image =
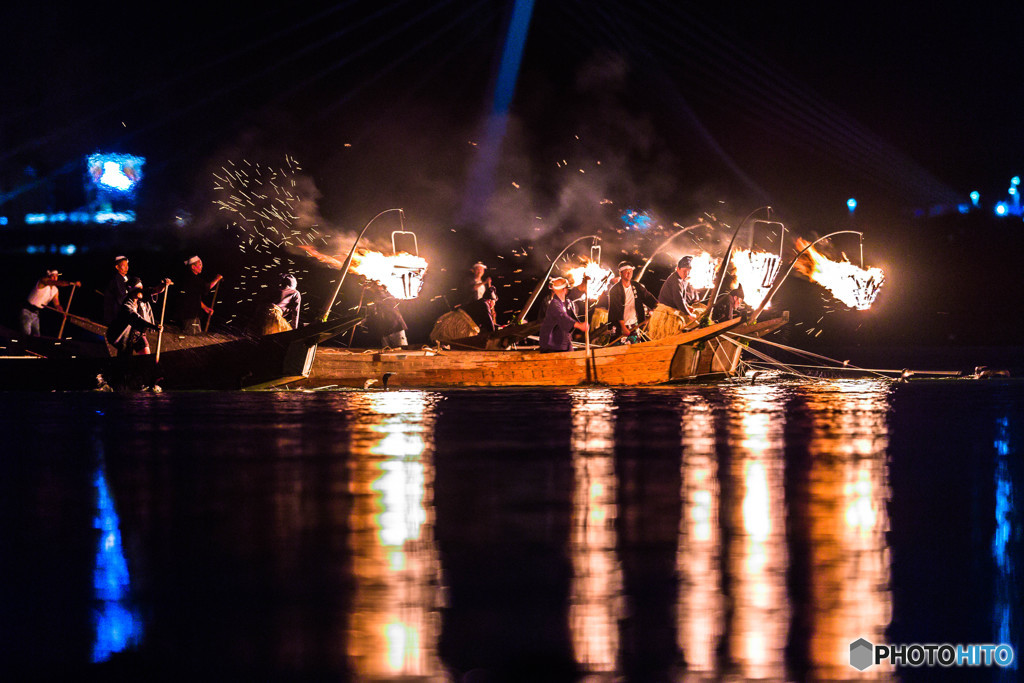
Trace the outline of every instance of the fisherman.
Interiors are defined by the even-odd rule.
[[[142,301],[147,296],[142,283],[138,278],[132,278],[128,286],[128,293],[111,324],[107,327],[106,338],[109,343],[116,348],[118,357],[149,354],[149,344],[145,334],[146,330],[159,330],[163,327],[155,322],[149,302]],[[157,296],[151,292],[150,297]],[[166,279],[162,286],[166,287]]]
[[[278,299],[274,304],[281,312],[282,317],[290,326],[292,330],[298,329],[301,304],[301,294],[297,289],[297,281],[295,277],[292,273],[283,273],[279,279],[279,288]]]
[[[47,270],[28,294],[21,310],[20,317],[21,329],[26,336],[41,337],[39,313],[47,306],[51,305],[60,312],[65,313],[59,299],[59,287],[74,286],[81,286],[81,282],[70,282],[59,279],[60,273],[56,270]]]
[[[372,334],[379,339],[382,347],[395,348],[407,346],[407,326],[401,313],[398,309],[399,301],[391,295],[383,284],[369,280],[366,286],[369,296],[368,311],[369,315],[368,324]]]
[[[642,285],[631,280],[635,267],[628,261],[623,261],[618,264],[619,281],[610,288],[608,294],[608,319],[611,324],[615,325],[621,338],[633,341],[636,337],[635,333],[647,318],[647,308],[654,309],[659,301]]]
[[[692,266],[693,257],[688,255],[679,258],[675,271],[666,278],[658,296],[658,303],[664,304],[680,312],[688,317],[695,316],[693,306],[701,300],[701,295],[691,284],[689,280]]]
[[[481,332],[494,332],[497,328],[495,306],[497,298],[496,288],[490,283],[490,278],[486,278],[484,293],[480,298],[471,300],[456,307],[466,313],[479,328]]]
[[[566,301],[568,286],[568,281],[563,277],[554,277],[548,285],[552,292],[552,296],[548,304],[541,327],[539,336],[541,353],[568,351],[572,350],[572,335],[574,328],[585,332],[588,328],[588,323],[577,321],[568,310],[570,305]]]
[[[194,335],[202,333],[204,329],[200,319],[204,314],[209,321],[214,309],[204,301],[204,297],[222,281],[222,275],[218,274],[211,278],[203,276],[203,262],[198,256],[194,255],[184,261],[189,268],[184,280],[184,295],[181,303],[180,318],[184,333],[188,335]]]
[[[127,284],[128,280],[129,260],[127,256],[117,255],[114,259],[113,265],[116,272],[109,282],[104,292],[104,309],[103,320],[104,324],[109,326],[115,317],[127,294]]]
[[[485,276],[487,266],[481,262],[476,262],[471,268],[472,276],[467,282],[464,289],[464,303],[468,303],[477,300],[483,299],[487,292],[487,288],[491,286],[491,278]]]
[[[750,308],[744,304],[744,294],[742,285],[737,285],[737,287],[724,294],[720,295],[716,301],[712,311],[713,318],[717,321],[721,321],[728,320]]]

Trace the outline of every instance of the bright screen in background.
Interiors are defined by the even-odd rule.
[[[99,192],[126,196],[132,194],[142,178],[142,169],[146,158],[123,154],[96,153],[87,157],[87,163],[88,183]]]

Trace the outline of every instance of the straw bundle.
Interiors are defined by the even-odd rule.
[[[591,322],[590,320],[591,327],[596,328],[608,322],[608,309],[597,307],[593,309],[591,316]]]
[[[652,340],[660,339],[683,332],[687,325],[695,319],[684,314],[680,311],[661,303],[660,302],[650,316],[647,333]]]
[[[476,335],[480,333],[480,328],[475,324],[470,316],[460,309],[456,309],[441,316],[435,323],[429,337],[432,342],[446,342]]]
[[[264,336],[280,332],[289,331],[292,329],[290,324],[283,318],[282,311],[277,305],[268,305],[262,312],[259,319],[259,333]]]

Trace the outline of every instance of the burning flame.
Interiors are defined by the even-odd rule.
[[[745,303],[755,309],[759,306],[770,289],[780,268],[780,259],[778,255],[768,252],[738,249],[733,252],[731,263],[735,268],[736,277],[743,290]]]
[[[391,295],[398,299],[405,300],[417,298],[422,288],[424,274],[428,266],[427,261],[421,257],[404,252],[388,256],[381,252],[365,249],[358,249],[354,254],[348,271],[383,285]],[[342,268],[344,260],[324,254],[307,245],[299,247],[319,261],[338,269]]]
[[[865,270],[854,265],[844,257],[843,261],[833,261],[819,252],[814,247],[810,247],[795,265],[796,269],[812,281],[823,286],[837,299],[849,307],[858,310],[865,310],[871,307],[884,281],[884,273],[880,268],[874,267]],[[806,248],[811,243],[798,237],[796,243],[798,251]]]
[[[581,282],[585,275],[589,277],[587,289],[589,299],[596,300],[608,287],[615,275],[612,271],[603,267],[599,263],[586,259],[584,265],[569,270],[566,275],[574,287]]]
[[[714,286],[715,277],[715,273],[720,260],[712,256],[708,253],[703,251],[699,254],[692,257],[689,279],[690,285],[696,289],[709,289]]]

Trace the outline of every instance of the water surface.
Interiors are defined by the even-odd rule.
[[[914,384],[868,381],[754,384],[739,381],[714,387],[289,393],[0,394],[6,443],[2,460],[3,663],[10,672],[65,679],[95,674],[128,680],[429,680],[433,681],[716,680],[1015,680],[1018,670],[855,670],[849,666],[849,643],[861,637],[877,643],[1020,643],[1020,493],[1024,389],[1014,382],[941,382]]]

